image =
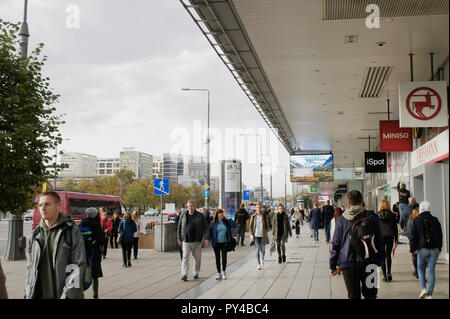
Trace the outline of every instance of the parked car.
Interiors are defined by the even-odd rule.
[[[150,217],[153,216],[157,216],[159,215],[159,211],[158,211],[155,209],[151,209],[147,210],[144,214],[144,216]]]
[[[31,210],[28,210],[24,213],[23,218],[25,221],[29,221],[33,219],[33,209],[29,209]]]

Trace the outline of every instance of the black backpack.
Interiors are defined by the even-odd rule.
[[[439,248],[440,248],[441,244],[441,241],[440,232],[438,228],[438,224],[434,221],[435,217],[430,217],[432,218],[424,218],[423,220],[423,224],[421,241],[420,246],[428,249]]]
[[[350,243],[355,253],[363,259],[373,259],[378,252],[374,241],[377,230],[377,226],[375,222],[370,218],[371,212],[369,211],[365,211],[360,213],[357,219],[353,223],[350,229]]]

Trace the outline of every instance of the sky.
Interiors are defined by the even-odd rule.
[[[243,183],[250,187],[255,187],[260,185],[259,146],[262,142],[264,177],[264,188],[269,189],[269,176],[272,166],[273,196],[284,196],[284,167],[289,175],[289,154],[271,131],[187,12],[178,0],[129,0],[30,0],[28,4],[29,53],[42,41],[45,45],[43,54],[48,56],[43,75],[49,77],[53,92],[61,95],[57,107],[57,114],[64,114],[65,123],[60,129],[64,140],[59,149],[69,152],[78,152],[95,155],[99,158],[118,157],[123,147],[133,147],[137,150],[157,156],[165,152],[206,155],[207,93],[198,91],[181,91],[181,88],[206,88],[210,90],[211,176],[219,176],[219,160],[237,158],[243,160]],[[23,17],[23,0],[0,0],[0,18],[12,22],[21,22]],[[244,136],[239,134],[260,134],[262,141],[254,135]],[[291,187],[287,176],[289,195]]]

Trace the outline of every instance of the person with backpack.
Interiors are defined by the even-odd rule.
[[[239,226],[231,219],[229,219],[225,212],[221,209],[217,209],[213,215],[213,219],[209,226],[209,236],[208,236],[211,240],[212,248],[213,246],[216,261],[216,265],[218,273],[216,276],[216,280],[227,279],[226,271],[227,263],[227,254],[233,244],[232,241],[237,242],[232,238],[231,229]],[[222,253],[222,272],[221,270],[220,257]]]
[[[284,205],[280,203],[278,206],[278,213],[273,215],[272,222],[273,227],[272,228],[273,240],[276,241],[278,256],[278,263],[286,262],[286,251],[285,244],[288,240],[288,237],[292,237],[292,232],[288,216],[285,210]]]
[[[246,204],[242,203],[239,210],[237,211],[235,215],[234,222],[238,225],[237,228],[237,235],[238,233],[237,241],[241,246],[245,246],[244,242],[245,236],[246,225],[247,221],[250,217],[249,213],[245,209],[245,205]]]
[[[102,248],[102,252],[103,258],[106,258],[108,244],[108,240],[111,235],[112,229],[113,229],[113,225],[111,221],[108,216],[107,212],[105,208],[100,208],[100,214],[101,220],[100,218],[101,226],[102,230],[105,237],[104,243],[101,248]]]
[[[132,266],[131,261],[131,253],[132,247],[134,240],[134,234],[137,230],[136,224],[133,220],[130,212],[126,212],[122,221],[120,222],[118,230],[119,236],[121,237],[120,244],[122,248],[123,266],[124,268]]]
[[[312,232],[313,232],[314,239],[314,243],[317,244],[319,241],[319,229],[321,228],[322,222],[322,214],[317,202],[315,202],[313,206],[315,207],[310,211],[308,218]]]
[[[417,251],[417,266],[420,284],[421,284],[422,290],[419,295],[419,298],[423,299],[424,298],[431,299],[433,294],[436,279],[435,270],[437,262],[442,246],[443,237],[441,225],[438,219],[430,214],[431,204],[427,201],[422,201],[419,206],[419,217],[413,220],[410,238],[410,250],[411,254]],[[429,282],[428,293],[426,287],[426,283],[425,270],[428,266],[429,274]]]
[[[99,298],[99,283],[98,278],[103,277],[102,269],[101,267],[102,253],[101,248],[106,240],[102,228],[97,208],[91,207],[85,210],[87,217],[82,220],[80,224],[80,229],[82,233],[84,241],[86,254],[87,266],[91,268],[93,295],[94,300]]]
[[[114,211],[112,221],[111,220],[113,227],[111,232],[110,241],[110,245],[113,250],[113,248],[117,249],[118,248],[118,244],[117,240],[118,236],[118,230],[121,220],[119,216],[119,212],[118,211]]]
[[[391,267],[392,263],[392,251],[395,243],[398,243],[398,233],[396,217],[394,213],[390,209],[390,203],[386,200],[382,200],[377,213],[379,220],[384,241],[384,245],[386,257],[382,265],[382,270],[384,278],[383,280],[388,282],[392,281]]]
[[[86,255],[83,238],[80,230],[75,224],[72,219],[63,213],[59,213],[61,203],[59,195],[55,192],[49,191],[41,194],[39,200],[38,207],[41,217],[40,224],[36,227],[32,233],[28,243],[27,273],[24,294],[24,299],[84,299],[83,284],[83,279],[86,267]]]
[[[407,228],[407,230],[400,233],[400,235],[408,237],[409,240],[409,244],[411,244],[411,239],[410,241],[412,225],[415,218],[419,217],[419,207],[416,207],[413,211],[409,218]],[[414,270],[413,275],[414,277],[419,278],[417,270],[417,254],[415,253],[414,252],[411,256]]]
[[[357,190],[352,190],[347,195],[348,207],[342,215],[336,220],[336,224],[331,244],[330,257],[330,272],[331,276],[336,276],[336,266],[341,269],[348,294],[348,299],[361,299],[361,292],[365,299],[376,299],[378,290],[377,287],[377,277],[378,269],[385,257],[384,242],[378,217],[374,212],[368,211],[362,206],[363,200],[362,194]]]
[[[250,240],[255,243],[256,251],[256,255],[258,263],[257,269],[259,270],[263,269],[264,263],[265,249],[265,245],[269,244],[269,238],[267,234],[269,230],[269,223],[268,218],[264,214],[262,208],[263,206],[259,201],[256,206],[257,212],[251,216],[250,221],[249,229],[250,235]]]

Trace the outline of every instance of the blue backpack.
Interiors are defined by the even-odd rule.
[[[95,238],[92,235],[92,231],[90,227],[81,227],[80,225],[80,230],[82,234],[85,247],[86,257],[86,266],[84,275],[83,280],[83,291],[89,289],[92,283],[92,264],[94,252],[93,246],[95,242]],[[64,237],[67,244],[72,248],[72,232],[73,224],[68,230],[64,232]],[[70,245],[67,239],[68,236],[70,239]],[[90,257],[89,255],[89,251],[91,251]],[[69,236],[66,234],[69,233]]]

